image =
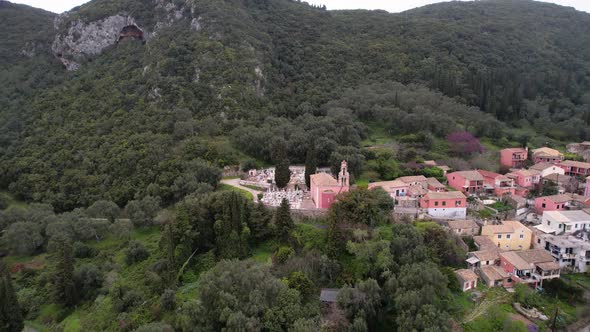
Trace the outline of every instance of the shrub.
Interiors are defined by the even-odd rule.
[[[294,251],[292,248],[283,246],[279,248],[275,256],[276,260],[279,264],[281,264],[285,262],[289,259],[294,256]]]
[[[170,289],[166,289],[163,293],[160,298],[160,304],[162,309],[170,311],[174,310],[176,307],[176,295],[174,291]]]
[[[81,242],[75,242],[73,245],[73,253],[76,258],[90,258],[95,256],[96,255],[96,251],[91,247]]]
[[[125,253],[125,260],[128,265],[131,265],[135,263],[143,261],[149,257],[149,252],[140,241],[130,241],[129,245]]]

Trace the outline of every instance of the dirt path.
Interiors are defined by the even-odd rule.
[[[492,307],[503,303],[507,303],[509,301],[511,294],[507,293],[490,299],[485,299],[479,304],[475,307],[473,311],[466,316],[463,323],[467,323],[472,321],[489,311]]]
[[[253,195],[253,199],[257,204],[258,200],[258,194],[262,194],[264,192],[260,191],[254,190],[250,188],[240,185],[240,179],[238,178],[236,179],[227,179],[221,180],[221,183],[235,187],[249,192]]]

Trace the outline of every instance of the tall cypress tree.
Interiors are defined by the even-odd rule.
[[[276,143],[274,150],[275,168],[275,182],[278,188],[285,188],[290,181],[291,175],[289,168],[289,161],[287,156],[286,145],[284,141],[281,140]]]
[[[69,239],[64,238],[57,241],[58,245],[56,249],[56,256],[57,260],[56,269],[53,277],[54,295],[56,302],[65,306],[68,307],[75,305],[78,300],[78,295],[73,275],[74,273],[74,261],[71,243]]]
[[[311,175],[316,173],[317,169],[317,163],[316,150],[315,143],[311,143],[309,148],[307,152],[305,164],[305,180],[308,190],[310,187],[310,177]]]
[[[4,262],[0,261],[0,331],[13,332],[19,332],[23,330],[24,326],[21,310],[14,289],[13,289],[11,277],[8,268]]]
[[[290,213],[290,208],[288,200],[284,197],[280,206],[275,213],[275,219],[274,221],[277,233],[277,235],[282,242],[288,242],[290,235],[290,233],[294,227],[294,223]]]

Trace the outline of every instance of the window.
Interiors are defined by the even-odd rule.
[[[509,235],[508,233],[506,236],[507,239],[510,239],[511,237],[510,233]]]
[[[435,201],[435,206],[438,206],[439,204],[439,202],[437,201]]]
[[[551,225],[551,221],[548,220],[547,223],[548,227],[549,226]]]
[[[520,234],[519,238],[520,236],[520,239],[524,239],[524,234]],[[540,239],[539,238],[538,243],[540,243]]]
[[[541,242],[541,240],[539,239],[537,239],[537,243],[540,244]],[[521,238],[523,238],[523,235],[521,235]]]
[[[500,235],[499,233],[497,236],[498,239],[501,239],[502,237],[501,233]]]
[[[443,201],[442,204],[442,206],[446,206],[446,201]]]
[[[578,224],[575,224],[575,228],[577,229],[578,228]]]
[[[546,204],[544,203],[542,203],[542,208],[546,208]]]

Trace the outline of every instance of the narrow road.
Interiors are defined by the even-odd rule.
[[[258,201],[258,194],[262,194],[263,192],[264,191],[259,191],[240,185],[240,180],[241,179],[238,178],[234,179],[225,179],[221,180],[221,183],[235,187],[249,192],[253,195],[254,199],[254,202],[257,203]]]

